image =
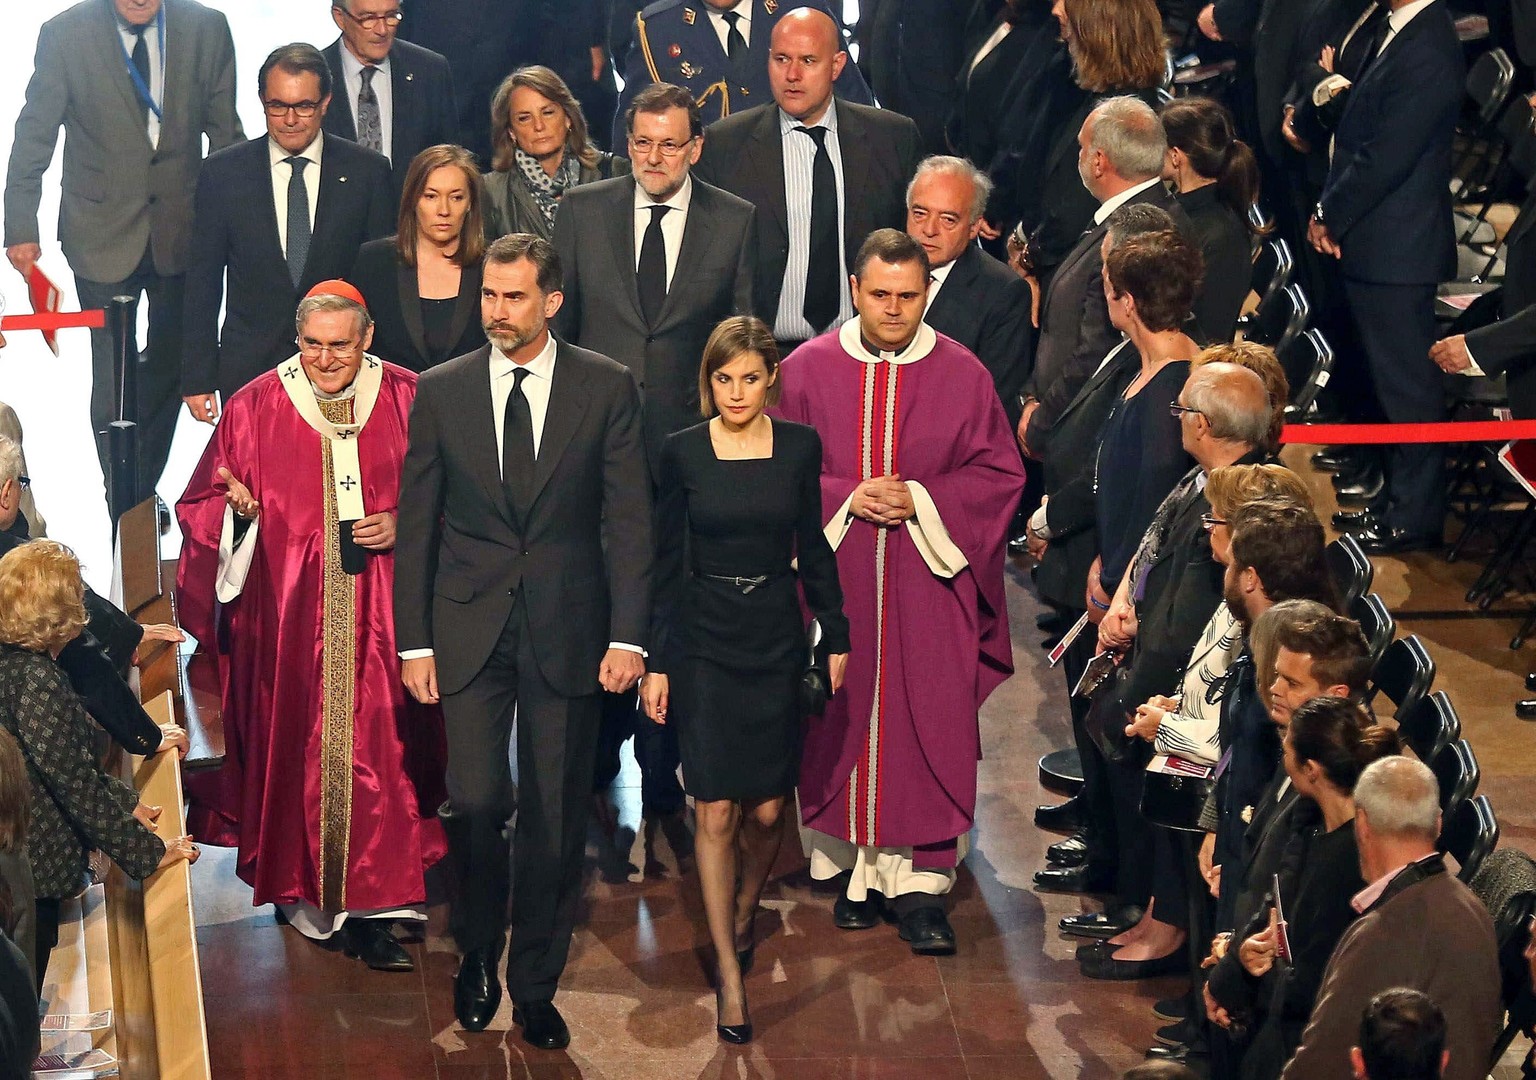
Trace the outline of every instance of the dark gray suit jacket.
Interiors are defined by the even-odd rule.
[[[703,153],[693,175],[749,201],[757,210],[757,243],[753,310],[771,325],[777,314],[789,249],[788,218],[778,106],[772,102],[716,121],[707,127]],[[856,252],[870,233],[882,227],[903,228],[906,220],[905,191],[921,156],[921,138],[912,120],[894,113],[838,100],[835,105],[844,182],[843,228],[847,263],[851,271]]]
[[[502,485],[490,390],[490,345],[422,373],[411,412],[409,442],[403,469],[397,539],[394,611],[399,650],[434,649],[441,693],[461,691],[482,669],[510,615],[519,589],[526,605],[535,656],[545,680],[561,695],[575,697],[597,693],[599,665],[610,641],[645,646],[650,621],[651,499],[643,448],[639,396],[631,372],[606,357],[560,342],[526,520],[519,522]]]
[[[149,144],[144,113],[131,82],[111,0],[82,0],[44,24],[38,38],[35,68],[17,124],[6,181],[4,245],[40,242],[38,215],[43,176],[53,159],[60,126],[65,130],[59,240],[75,274],[94,282],[117,282],[129,277],[150,245],[157,271],[166,276],[184,272],[191,257],[193,198],[206,133],[212,153],[237,142],[244,136],[235,110],[235,55],[226,16],[192,0],[164,0],[166,83],[158,148]]]
[[[564,271],[564,303],[554,322],[562,339],[618,360],[633,372],[643,393],[647,454],[654,473],[666,435],[700,422],[698,378],[704,345],[716,325],[728,315],[751,312],[753,288],[754,210],[746,201],[694,178],[689,208],[670,289],[654,326],[647,323],[640,306],[634,233],[636,180],[626,176],[575,188],[564,195],[555,221],[554,240]]]
[[[1031,319],[1031,296],[1027,283],[1009,268],[973,244],[956,259],[923,321],[971,350],[989,371],[1011,427],[1016,427],[1021,414],[1020,394],[1029,377],[1033,360],[1034,330]]]

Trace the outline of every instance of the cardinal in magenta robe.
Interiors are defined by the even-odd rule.
[[[925,252],[902,232],[880,229],[865,242],[852,283],[858,317],[795,350],[781,365],[781,415],[816,428],[823,441],[822,493],[826,535],[835,549],[853,641],[844,688],[807,728],[798,791],[812,875],[842,885],[833,916],[844,929],[870,928],[879,920],[876,892],[892,903],[903,938],[921,953],[952,953],[956,943],[942,906],[974,817],[980,747],[978,709],[1013,670],[1003,580],[1006,534],[1025,479],[1020,457],[988,372],[970,351],[921,322],[929,277]]]
[[[436,811],[443,799],[444,740],[440,710],[411,701],[399,680],[392,606],[394,521],[416,375],[366,353],[373,327],[358,292],[343,281],[317,285],[298,309],[300,353],[233,394],[176,510],[185,539],[176,576],[182,623],[219,662],[226,754],[220,770],[190,785],[193,830],[201,841],[238,847],[237,874],[253,887],[255,904],[272,903],[293,927],[318,940],[342,930],[347,951],[380,970],[411,970],[412,959],[393,936],[392,921],[425,918],[424,870],[446,852]]]

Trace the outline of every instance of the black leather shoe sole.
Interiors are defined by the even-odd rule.
[[[1176,1022],[1184,1020],[1188,1014],[1189,1005],[1187,997],[1182,996],[1172,998],[1162,999],[1155,1003],[1152,1009],[1153,1014],[1156,1018],[1170,1022]]]
[[[1133,919],[1128,912],[1114,911],[1112,912],[1072,915],[1064,917],[1059,921],[1059,927],[1062,932],[1076,936],[1106,940],[1126,931],[1139,922],[1139,913]]]

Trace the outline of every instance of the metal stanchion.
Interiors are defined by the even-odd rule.
[[[106,308],[107,324],[113,338],[114,385],[117,420],[109,425],[108,437],[110,474],[107,484],[110,502],[109,509],[115,532],[117,519],[137,502],[138,450],[138,430],[137,368],[138,364],[136,298],[129,296],[115,296]]]

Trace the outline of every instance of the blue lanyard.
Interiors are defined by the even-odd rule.
[[[161,106],[155,102],[152,91],[133,62],[131,54],[122,39],[121,29],[115,27],[118,31],[117,38],[126,63],[127,71],[140,100],[155,116],[157,120],[163,120],[163,111]],[[166,54],[165,49],[165,12],[163,3],[156,16],[162,85],[164,84]]]

